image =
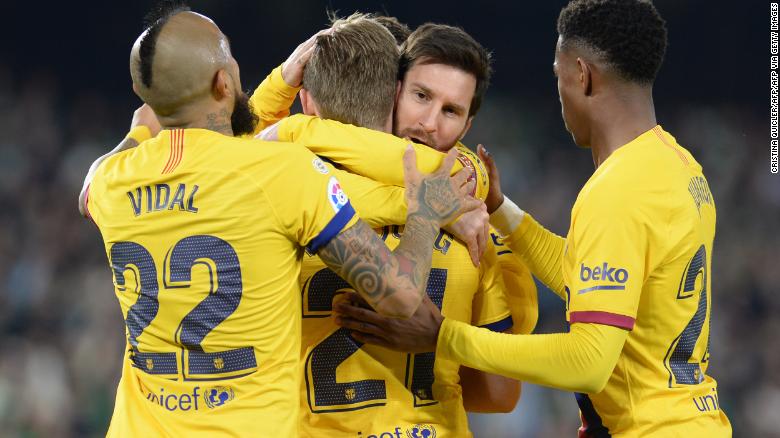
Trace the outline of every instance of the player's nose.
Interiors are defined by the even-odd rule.
[[[419,122],[420,125],[423,130],[428,133],[432,133],[436,131],[437,123],[436,115],[436,111],[429,111],[422,116]]]

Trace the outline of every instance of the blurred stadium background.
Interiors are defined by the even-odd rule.
[[[0,53],[0,437],[41,437],[102,436],[106,431],[120,372],[124,330],[99,235],[91,224],[77,216],[76,202],[82,179],[91,161],[115,145],[126,133],[133,110],[140,104],[132,92],[127,63],[130,46],[142,28],[141,21],[152,1],[6,4]],[[720,402],[734,424],[735,436],[760,437],[780,436],[780,350],[776,339],[780,330],[780,270],[776,259],[780,245],[780,176],[769,174],[768,59],[769,4],[761,2],[689,1],[660,0],[655,3],[668,22],[670,45],[655,90],[658,121],[702,162],[719,211],[713,273],[712,363],[708,372],[720,382]],[[245,88],[253,88],[302,41],[326,24],[326,7],[346,15],[356,10],[385,12],[414,27],[429,20],[462,26],[494,54],[494,82],[467,138],[467,144],[483,143],[499,158],[505,190],[516,202],[557,233],[566,233],[574,197],[593,169],[590,153],[576,148],[563,127],[552,69],[556,17],[565,0],[526,2],[379,2],[298,0],[282,2],[229,1],[191,1],[193,8],[212,17],[231,39]],[[473,415],[472,427],[477,437],[574,437],[579,421],[573,395],[524,384],[521,402],[511,415]],[[563,305],[558,298],[540,288],[540,333],[563,330]]]

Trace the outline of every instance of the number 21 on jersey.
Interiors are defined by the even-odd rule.
[[[363,344],[352,338],[347,329],[338,328],[312,348],[306,358],[304,372],[309,407],[312,412],[317,413],[347,411],[385,405],[387,400],[387,388],[385,380],[366,375],[364,379],[345,382],[337,382],[337,367],[360,349]],[[316,272],[306,283],[303,288],[304,318],[330,318],[334,296],[346,290],[353,290],[351,286],[328,268]],[[433,398],[432,389],[434,377],[434,352],[420,354],[406,354],[404,375],[406,387],[412,394],[414,407],[425,406],[437,403]],[[426,293],[441,310],[447,277],[447,269],[433,268],[430,273]],[[375,360],[370,357],[364,360]]]

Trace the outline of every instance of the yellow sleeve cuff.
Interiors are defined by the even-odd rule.
[[[134,140],[139,144],[146,140],[152,138],[151,131],[147,126],[141,125],[134,127],[130,130],[126,136],[126,138],[130,138]]]
[[[502,235],[502,241],[514,251],[519,254],[525,254],[527,251],[527,239],[529,234],[535,234],[541,231],[547,231],[529,214],[523,211],[519,224],[514,227],[511,232]],[[491,214],[491,226],[493,218]],[[498,230],[500,234],[502,232]]]
[[[504,243],[513,251],[521,257],[532,273],[553,291],[563,299],[566,299],[563,276],[563,256],[565,251],[566,241],[563,237],[557,235],[546,229],[529,214],[524,212],[520,225],[507,236],[503,238]]]
[[[512,200],[505,196],[503,201],[499,207],[494,212],[490,214],[490,224],[498,231],[501,236],[506,236],[511,234],[519,225],[522,221],[526,213],[516,205]]]
[[[270,85],[272,90],[290,99],[294,99],[295,97],[302,87],[300,86],[295,87],[290,85],[285,82],[282,74],[283,64],[281,64],[273,70],[269,76]]]
[[[256,135],[269,126],[290,115],[290,107],[292,106],[300,87],[291,87],[284,80],[282,74],[282,64],[271,72],[258,86],[252,94],[250,101],[253,111],[259,118],[258,123],[251,137]]]

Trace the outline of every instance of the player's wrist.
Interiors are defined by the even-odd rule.
[[[490,224],[503,236],[507,236],[513,233],[520,225],[526,213],[516,205],[512,200],[505,196],[504,195],[504,200],[496,210],[490,214]]]
[[[405,230],[413,230],[414,233],[417,239],[423,239],[432,238],[431,243],[433,243],[433,239],[437,236],[441,226],[438,219],[429,214],[418,211],[408,211],[408,212],[405,224]]]
[[[295,66],[289,65],[287,60],[278,67],[272,71],[272,80],[277,87],[286,91],[298,91],[302,86],[302,72],[292,71]]]

